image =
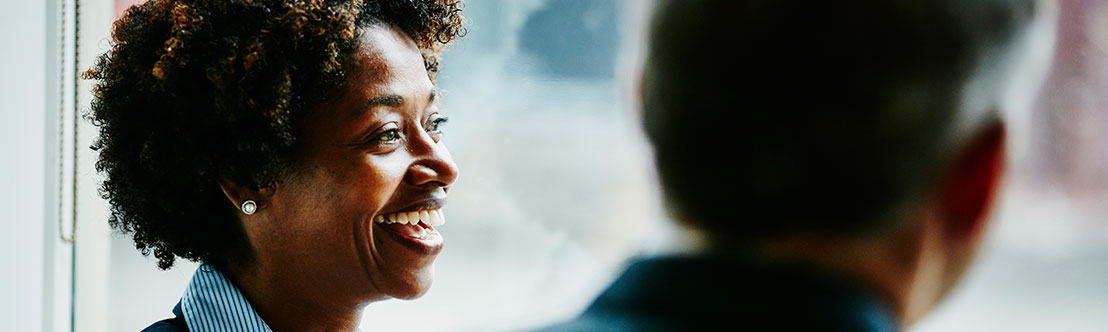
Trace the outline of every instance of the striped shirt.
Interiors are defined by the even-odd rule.
[[[202,264],[196,271],[186,290],[181,302],[181,307],[188,329],[192,332],[216,332],[231,331],[254,332],[272,332],[271,328],[265,323],[238,289],[219,271],[210,265]]]

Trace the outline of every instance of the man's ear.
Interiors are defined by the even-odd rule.
[[[235,209],[241,210],[243,203],[248,200],[254,201],[257,206],[257,210],[261,210],[267,205],[268,195],[253,185],[247,185],[234,181],[226,179],[222,179],[217,182],[225,196]]]
[[[1005,153],[1006,127],[1002,121],[996,120],[977,133],[965,147],[957,152],[941,182],[939,201],[944,215],[946,236],[962,239],[978,236],[989,216],[989,211],[998,192],[1000,182],[1005,166]]]
[[[645,89],[646,69],[643,65],[636,69],[632,83],[633,85],[633,89],[632,93],[634,93],[633,99],[637,105],[634,105],[641,119],[643,115],[646,93]]]

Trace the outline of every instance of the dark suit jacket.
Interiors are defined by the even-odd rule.
[[[188,332],[189,330],[183,317],[180,302],[173,309],[172,311],[175,317],[159,321],[144,329],[140,332]]]
[[[545,332],[564,331],[804,331],[882,332],[898,330],[898,322],[883,304],[855,285],[817,270],[796,266],[758,264],[734,258],[712,257],[670,257],[645,260],[632,265],[577,319],[540,330]]]

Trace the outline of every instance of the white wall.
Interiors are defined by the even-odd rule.
[[[0,96],[3,105],[0,109],[0,205],[0,265],[6,272],[0,274],[0,294],[4,295],[0,307],[0,326],[6,331],[38,331],[43,329],[44,287],[45,216],[46,150],[46,34],[47,4],[42,1],[5,1],[0,4],[0,31],[4,31],[0,40],[5,51],[0,54]]]
[[[71,224],[66,224],[63,230],[59,222],[65,215],[72,219],[71,199],[62,199],[62,182],[72,189],[72,176],[61,177],[62,145],[72,151],[72,129],[72,119],[65,128],[60,117],[62,89],[61,84],[60,37],[58,0],[41,1],[5,1],[0,3],[0,42],[5,52],[0,53],[0,123],[0,228],[0,263],[4,272],[0,276],[0,331],[71,331],[72,245],[62,240],[60,233],[72,234]],[[69,137],[70,144],[63,144],[60,137]],[[69,65],[67,72],[72,76],[73,70]]]
[[[96,153],[87,147],[92,146],[99,129],[83,119],[78,119],[75,140],[75,190],[74,201],[76,218],[74,263],[74,323],[76,332],[99,332],[108,331],[110,261],[109,257],[110,229],[108,223],[108,205],[100,196],[97,189],[103,178],[94,169]],[[92,67],[97,57],[110,49],[109,35],[113,14],[113,1],[99,0],[95,1],[81,1],[79,7],[78,34],[76,65],[78,73]],[[91,91],[94,81],[79,79],[76,86],[78,111],[82,114],[87,112],[92,99]]]

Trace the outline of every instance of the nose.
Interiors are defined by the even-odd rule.
[[[409,141],[411,145],[409,148],[416,160],[410,165],[405,175],[405,181],[409,184],[415,186],[427,186],[448,187],[457,179],[459,172],[458,168],[444,144],[435,141],[425,133]]]

